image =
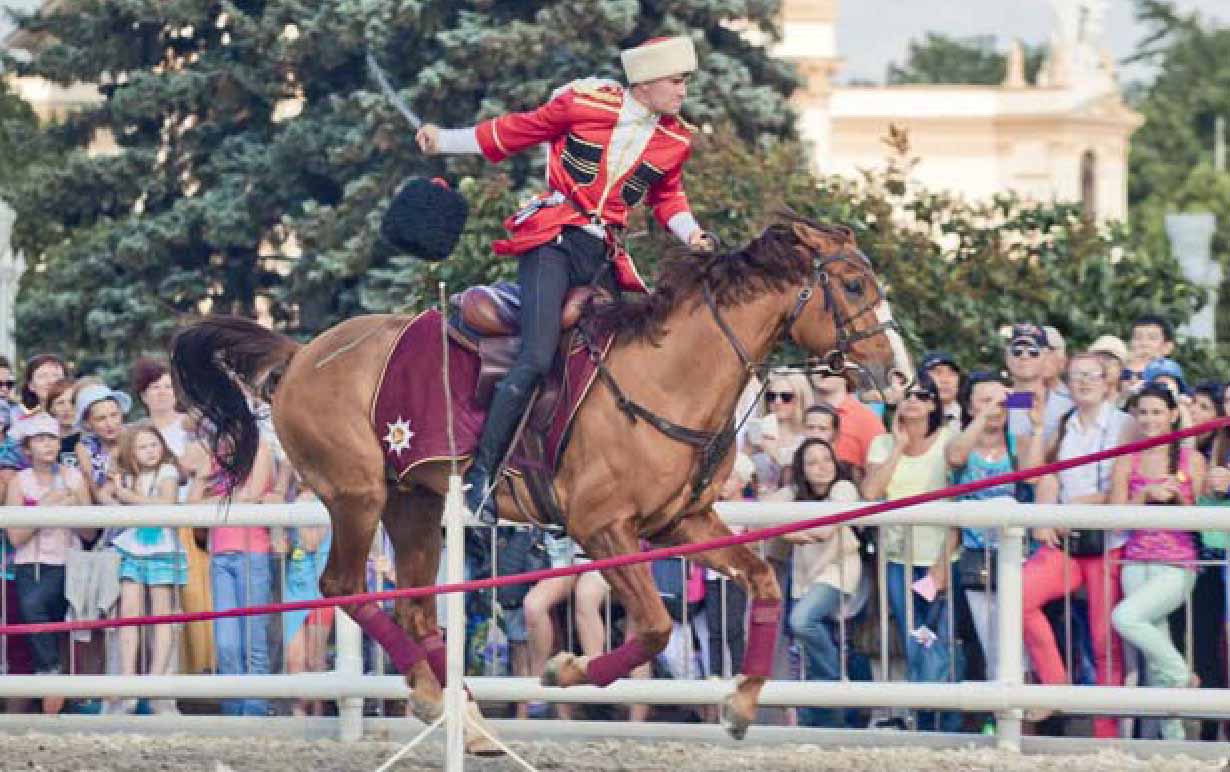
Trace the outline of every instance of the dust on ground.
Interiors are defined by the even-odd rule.
[[[611,772],[618,770],[696,772],[970,772],[1224,772],[1227,764],[1175,755],[1140,758],[1109,750],[1089,755],[1016,755],[992,749],[932,750],[917,748],[845,748],[806,744],[751,745],[734,747],[697,742],[610,740],[582,741],[510,742],[512,748],[540,770]],[[154,736],[97,734],[58,735],[0,734],[0,768],[6,772],[158,772],[189,770],[208,772],[310,772],[371,772],[402,748],[400,742],[368,741],[345,745],[329,740],[304,740],[258,737],[244,738],[179,735]],[[416,748],[393,768],[398,772],[438,771],[443,765],[443,743],[434,740]],[[465,769],[477,772],[511,772],[523,769],[509,758],[485,759],[469,757]]]

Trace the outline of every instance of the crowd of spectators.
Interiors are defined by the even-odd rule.
[[[998,360],[973,369],[944,351],[927,352],[913,380],[886,394],[862,390],[852,377],[775,372],[748,392],[760,395],[722,499],[852,502],[900,498],[1114,447],[1225,415],[1228,389],[1220,384],[1189,385],[1173,355],[1175,336],[1167,319],[1146,315],[1121,337],[1102,335],[1086,350],[1069,354],[1060,331],[1028,322],[1005,326]],[[934,526],[854,526],[807,530],[764,545],[764,555],[776,571],[788,603],[775,677],[824,680],[903,679],[925,683],[997,678],[996,530]],[[1160,530],[1091,531],[1042,527],[1031,532],[1024,574],[1024,639],[1028,678],[1036,683],[1225,687],[1226,534]],[[1230,434],[1223,431],[1093,465],[971,493],[964,499],[1072,504],[1223,505],[1230,495]],[[741,659],[746,599],[734,585],[709,574],[692,583],[690,568],[654,569],[655,580],[677,623],[673,642],[655,667],[661,677],[729,677]],[[967,713],[799,709],[776,717],[783,722],[814,726],[892,726],[944,731],[993,731],[994,717]],[[591,591],[575,595],[575,621],[544,619],[530,645],[536,653],[515,672],[537,676],[548,652],[570,645],[567,631],[576,630],[586,654],[614,632],[592,623],[619,625],[617,609],[600,616],[592,607],[606,598]],[[1183,722],[1097,717],[1090,721],[1034,710],[1027,717],[1038,733],[1182,738]],[[1221,722],[1209,720],[1189,729],[1205,740],[1219,737]],[[528,616],[542,585],[529,590],[524,613]],[[563,604],[563,588],[551,593],[551,606]],[[514,602],[503,609],[505,615],[521,613]],[[521,639],[509,633],[514,651]]]
[[[1174,332],[1165,318],[1139,318],[1123,339],[1107,334],[1070,356],[1057,329],[1024,322],[1005,328],[1001,358],[977,370],[941,351],[926,353],[913,380],[885,392],[861,390],[854,376],[774,372],[748,388],[752,414],[739,438],[733,470],[720,491],[722,500],[855,502],[899,498],[1089,453],[1225,415],[1228,390],[1219,384],[1189,385],[1173,355]],[[995,529],[849,525],[800,532],[762,545],[787,600],[774,678],[958,681],[997,678]],[[1024,640],[1029,677],[1037,683],[1226,687],[1226,533],[1158,530],[1095,531],[1034,528],[1024,569]],[[264,425],[254,470],[245,481],[227,478],[199,437],[191,417],[179,412],[166,364],[147,358],[133,364],[128,395],[91,376],[75,379],[60,358],[42,354],[26,362],[19,387],[12,365],[0,359],[0,481],[7,506],[157,505],[233,500],[277,506],[308,497],[270,427]],[[328,528],[72,528],[1,530],[0,574],[6,622],[30,622],[230,607],[314,598],[329,546]],[[258,673],[320,670],[329,667],[331,612],[297,612],[274,617],[246,617],[69,639],[57,634],[6,637],[0,667],[7,673]],[[587,573],[470,597],[470,672],[539,676],[552,654],[566,648],[592,657],[632,634],[600,573]],[[968,495],[967,499],[1072,504],[1224,505],[1230,498],[1230,432],[1223,432]],[[655,581],[676,625],[667,652],[633,677],[732,677],[743,659],[747,597],[737,583],[676,558],[652,564]],[[467,537],[467,563],[472,576],[513,573],[587,560],[568,537],[521,527],[503,527]],[[780,722],[829,727],[878,725],[945,731],[993,731],[993,716],[931,711],[813,709],[765,711]],[[1039,733],[1185,737],[1183,722],[1097,717],[1089,724],[1036,710],[1026,716]],[[183,707],[172,700],[86,701],[68,706],[80,711],[171,713]],[[369,560],[369,589],[386,589],[394,580],[387,537],[379,537]],[[265,715],[281,707],[252,699],[224,701],[218,709],[231,715]],[[514,706],[520,717],[573,716],[571,706],[533,703]],[[1204,721],[1197,730],[1201,739],[1218,739],[1221,722]],[[45,698],[38,708],[51,714],[66,709],[63,699]],[[285,710],[310,714],[326,706],[294,703]],[[631,719],[651,716],[650,706],[632,706]],[[386,668],[375,651],[367,659],[370,671]],[[12,699],[9,710],[35,709]]]
[[[220,469],[189,415],[179,411],[167,364],[147,357],[132,364],[129,387],[138,400],[94,377],[73,378],[68,363],[47,353],[26,361],[19,387],[12,364],[0,357],[0,481],[6,506],[126,505],[165,506],[216,501],[231,493],[233,501],[277,505],[307,497],[270,427],[264,424],[254,470],[245,481],[230,480]],[[221,609],[273,601],[316,598],[329,544],[328,528],[226,527],[207,529],[152,527],[85,529],[44,527],[3,529],[0,534],[1,617],[10,624]],[[325,669],[332,613],[291,612],[280,617],[228,618],[211,623],[126,627],[105,633],[43,634],[2,637],[0,672],[13,674],[260,673]],[[8,711],[133,713],[176,713],[180,708],[175,700],[65,700],[48,696],[38,701],[8,700]],[[225,715],[266,715],[273,707],[263,700],[232,700],[218,706]],[[299,714],[320,707],[295,703],[287,709]]]

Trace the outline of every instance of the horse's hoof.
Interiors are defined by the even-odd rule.
[[[506,752],[501,747],[485,736],[480,733],[474,732],[467,732],[465,747],[465,752],[470,755],[481,757],[496,757],[506,755]]]
[[[442,701],[428,699],[421,696],[416,692],[412,692],[409,698],[409,705],[412,715],[426,724],[431,724],[438,720],[443,715],[444,707]]]
[[[722,701],[720,714],[721,724],[730,737],[736,740],[743,740],[752,722],[751,718],[742,714],[737,708],[734,702],[736,695],[730,694]]]
[[[546,663],[540,682],[543,686],[554,687],[568,687],[586,683],[585,664],[584,658],[579,658],[568,652],[561,652],[553,657]]]
[[[494,731],[482,714],[476,702],[471,700],[466,703],[465,749],[467,754],[483,757],[505,756],[505,750],[492,739]]]

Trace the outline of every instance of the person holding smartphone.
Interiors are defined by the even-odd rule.
[[[960,529],[942,526],[888,526],[881,527],[881,546],[886,558],[887,597],[907,661],[907,678],[914,682],[942,682],[961,679],[952,635],[954,616],[950,590],[954,584],[953,565],[959,553]],[[872,443],[867,455],[867,472],[862,489],[865,500],[894,499],[940,489],[948,485],[949,467],[945,451],[957,431],[944,425],[944,412],[935,382],[923,372],[908,389],[894,416],[891,433],[878,436]],[[917,726],[921,729],[955,732],[961,728],[961,713],[951,712],[918,711]]]
[[[1024,643],[1039,683],[1068,684],[1071,679],[1043,606],[1085,587],[1090,619],[1090,632],[1098,685],[1110,686],[1122,683],[1122,646],[1110,627],[1109,613],[1120,598],[1119,558],[1126,538],[1122,532],[1085,532],[1079,540],[1062,528],[1037,528],[1031,534],[1041,547],[1026,563],[1023,570]],[[1111,380],[1113,372],[1099,355],[1081,351],[1069,360],[1067,377],[1075,404],[1062,418],[1055,438],[1048,445],[1047,462],[1078,457],[1119,445],[1136,430],[1130,417],[1113,405],[1118,383]],[[1037,503],[1106,504],[1111,490],[1111,460],[1069,469],[1044,478],[1037,483]],[[1094,736],[1104,738],[1119,736],[1116,720],[1100,716],[1094,720]],[[1029,718],[1037,722],[1049,718],[1049,711],[1030,711]]]
[[[1047,362],[1053,358],[1050,342],[1045,331],[1035,323],[1019,323],[1012,327],[1004,354],[1005,367],[1010,375],[1013,393],[1032,392],[1035,400],[1044,403],[1044,436],[1048,441],[1056,432],[1060,419],[1072,406],[1072,400],[1055,389],[1048,387],[1046,382]],[[1015,409],[1009,413],[1009,431],[1015,435],[1027,435],[1033,431],[1028,415],[1028,407],[1022,404],[1023,410]]]

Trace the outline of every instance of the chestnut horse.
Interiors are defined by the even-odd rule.
[[[642,301],[590,307],[583,324],[617,333],[604,364],[625,398],[677,426],[714,433],[727,429],[750,377],[784,336],[816,357],[850,356],[884,384],[891,370],[911,371],[909,359],[870,264],[846,228],[828,227],[787,215],[738,252],[715,255],[685,255],[665,260],[657,292]],[[244,319],[211,316],[180,331],[173,345],[173,374],[183,401],[215,426],[214,449],[223,448],[220,461],[241,478],[250,470],[259,432],[245,395],[248,388],[271,396],[273,422],[288,457],[330,511],[334,538],[320,589],[329,597],[364,592],[366,558],[379,522],[383,522],[395,548],[397,585],[412,588],[434,583],[441,551],[441,518],[449,468],[447,461],[419,464],[398,483],[390,482],[378,431],[368,418],[384,362],[408,318],[377,314],[346,320],[305,345]],[[642,538],[660,547],[699,542],[731,534],[711,508],[735,456],[718,454],[713,472],[697,484],[698,451],[624,411],[610,381],[598,380],[580,405],[554,483],[569,535],[595,560],[639,551]],[[695,555],[696,560],[742,584],[752,599],[746,654],[733,692],[723,702],[723,722],[730,734],[742,738],[754,716],[760,691],[770,672],[783,603],[773,571],[748,546],[738,546]],[[609,684],[662,651],[673,626],[645,563],[602,571],[636,632],[619,647],[594,659],[563,653],[552,659],[542,680],[549,685]],[[396,602],[394,622],[373,603],[344,607],[361,627],[383,645],[412,688],[411,707],[425,721],[439,716],[445,677],[443,640],[437,627],[434,597]],[[500,486],[497,505],[505,518],[521,519],[507,484]],[[424,388],[436,388],[440,373],[423,372]]]

